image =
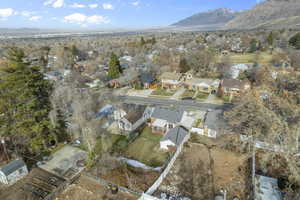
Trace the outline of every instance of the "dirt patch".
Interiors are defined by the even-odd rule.
[[[202,144],[190,144],[185,147],[182,153],[176,161],[174,166],[160,187],[156,195],[160,196],[161,191],[162,192],[188,197],[192,199],[199,200],[213,199],[215,195],[219,194],[220,189],[225,189],[228,191],[227,195],[228,199],[232,199],[234,196],[238,196],[241,200],[246,199],[247,193],[247,189],[246,187],[248,178],[247,165],[247,157],[243,155],[238,154],[215,147],[210,149]]]
[[[85,176],[81,176],[77,182],[69,186],[60,196],[55,199],[58,200],[122,200],[136,200],[139,198],[124,192],[119,191],[117,194],[112,194],[110,188],[95,181],[90,178]]]

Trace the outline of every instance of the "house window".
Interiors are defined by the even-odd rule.
[[[22,174],[23,173],[23,169],[22,168],[18,170],[19,174]]]
[[[173,128],[173,124],[169,124],[168,128],[172,129]]]

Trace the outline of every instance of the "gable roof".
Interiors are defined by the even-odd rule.
[[[154,82],[155,80],[155,76],[154,78],[151,74],[147,73],[142,73],[140,76],[140,81],[143,83],[150,83],[150,84]]]
[[[27,165],[25,163],[21,158],[19,158],[5,165],[0,167],[0,171],[1,171],[7,176],[19,169]]]
[[[188,130],[181,126],[178,126],[174,128],[169,130],[165,135],[161,141],[165,141],[169,140],[173,142],[176,146],[179,146],[182,142],[187,134],[188,134]]]
[[[141,119],[147,107],[148,106],[143,105],[131,104],[123,104],[123,108],[122,108],[126,113],[127,114],[123,117],[126,118],[129,122],[134,123],[140,119]]]
[[[184,110],[180,109],[169,108],[155,107],[154,111],[153,112],[151,117],[153,118],[165,120],[169,122],[170,123],[179,123],[181,120],[183,116],[184,112]]]
[[[226,125],[225,121],[223,117],[223,111],[221,110],[212,110],[214,111],[207,112],[205,116],[204,122],[204,126],[206,126],[210,129],[216,130],[222,128],[224,128]]]
[[[160,78],[163,80],[163,79],[168,80],[176,80],[176,81],[180,79],[182,75],[180,73],[172,72],[164,72],[161,76]]]

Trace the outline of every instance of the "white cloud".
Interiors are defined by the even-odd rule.
[[[99,15],[87,16],[81,13],[75,13],[64,17],[64,21],[68,23],[79,24],[79,25],[92,24],[108,24],[110,22],[106,17]]]
[[[94,9],[98,7],[98,4],[91,4],[90,3],[89,8]]]
[[[64,0],[57,0],[51,5],[55,8],[59,8],[63,6],[64,4]]]
[[[44,6],[52,5],[55,1],[56,0],[47,0],[44,2]]]
[[[50,5],[55,8],[59,8],[63,6],[64,4],[64,0],[47,0],[44,2],[44,6],[49,6]]]
[[[33,15],[33,12],[27,11],[22,11],[17,14],[19,14],[24,17],[29,17]]]
[[[8,8],[4,9],[0,9],[0,19],[6,19],[6,18],[11,16],[14,15],[15,12],[14,11],[12,8]]]
[[[102,5],[103,9],[108,10],[113,10],[114,8],[112,4],[107,3],[103,3]]]
[[[38,21],[43,17],[41,16],[33,16],[28,19],[31,21]]]
[[[132,3],[133,6],[137,6],[141,3],[138,1],[134,1],[136,2],[132,2]]]
[[[86,6],[82,4],[75,3],[70,6],[72,8],[85,8]]]
[[[108,24],[110,22],[106,17],[99,15],[92,15],[94,16],[87,17],[87,23],[94,24]]]

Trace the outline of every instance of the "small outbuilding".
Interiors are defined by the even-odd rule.
[[[28,174],[28,170],[26,165],[24,161],[20,158],[17,159],[7,164],[0,167],[0,183],[11,185],[15,183],[24,177]]]

